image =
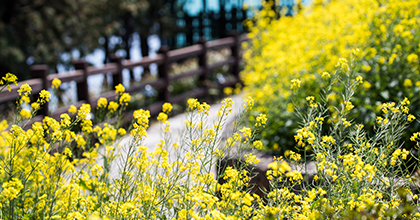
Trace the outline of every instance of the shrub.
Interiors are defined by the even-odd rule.
[[[9,126],[7,121],[1,121],[0,152],[1,163],[0,176],[0,218],[6,219],[155,219],[203,217],[212,218],[224,215],[216,209],[221,205],[216,196],[217,180],[213,177],[211,170],[217,159],[234,146],[243,149],[248,145],[252,146],[252,128],[244,127],[237,131],[224,147],[219,147],[223,127],[228,114],[232,111],[232,99],[225,99],[219,111],[216,123],[207,121],[209,105],[193,99],[188,100],[189,110],[187,114],[186,129],[178,142],[172,142],[167,114],[173,109],[169,103],[163,104],[163,110],[158,117],[162,127],[162,140],[156,150],[150,153],[141,143],[147,135],[146,129],[149,125],[150,113],[141,109],[134,111],[132,126],[128,131],[115,125],[105,123],[99,126],[93,126],[89,117],[91,109],[86,103],[78,109],[71,107],[68,114],[61,115],[61,120],[45,117],[42,122],[35,122],[30,129],[24,130],[18,124],[25,124],[49,98],[50,94],[44,89],[36,102],[30,103],[31,88],[25,83],[19,90],[18,113],[27,103],[34,107],[23,114],[16,115],[15,121]],[[118,100],[115,108],[105,99],[99,99],[97,114],[102,114],[101,119],[108,119],[111,112],[121,114],[131,98],[120,84],[116,89]],[[242,197],[252,202],[253,198],[249,193],[241,192],[236,198],[239,206],[247,206],[249,210],[252,204],[242,202]],[[1,80],[2,91],[7,85],[17,81],[11,74]],[[128,132],[131,136],[127,145],[121,146],[115,142]],[[81,159],[75,158],[72,152],[81,148],[86,150]],[[226,214],[237,211],[225,202]],[[237,181],[247,181],[246,174],[244,173]],[[249,109],[252,102],[250,98],[245,106]],[[97,143],[90,142],[91,135],[95,137]],[[80,127],[79,133],[72,130],[76,126]],[[242,188],[238,182],[235,189]],[[255,158],[248,161],[254,162]]]
[[[278,157],[269,166],[266,176],[269,181],[269,187],[262,189],[264,198],[251,192],[252,171],[248,167],[259,162],[255,155],[246,153],[245,149],[262,146],[261,142],[255,139],[255,134],[267,124],[267,117],[262,114],[257,117],[252,128],[238,124],[233,133],[225,142],[221,140],[227,115],[232,111],[233,102],[230,98],[225,99],[217,113],[217,122],[207,121],[210,105],[189,98],[184,131],[178,140],[173,140],[167,115],[173,107],[166,102],[157,119],[161,124],[162,139],[155,151],[151,152],[141,143],[147,135],[150,113],[141,109],[134,112],[132,126],[128,131],[109,124],[93,127],[86,117],[90,114],[90,105],[84,105],[75,111],[71,107],[70,114],[76,115],[73,119],[67,114],[63,114],[60,121],[46,117],[42,123],[36,122],[26,132],[15,123],[25,121],[26,115],[16,116],[16,121],[9,127],[6,121],[0,123],[1,192],[0,197],[0,211],[2,219],[265,219],[339,219],[364,217],[386,219],[401,217],[419,220],[417,187],[415,177],[399,175],[407,170],[403,163],[410,153],[397,144],[406,127],[414,118],[409,112],[409,99],[404,99],[399,104],[389,103],[382,105],[382,120],[378,122],[373,137],[367,136],[362,124],[353,123],[350,113],[353,107],[351,102],[358,88],[364,82],[356,71],[357,59],[341,59],[336,68],[328,77],[324,77],[319,102],[310,95],[306,100],[306,106],[296,108],[302,125],[296,134],[295,139],[305,152],[310,149],[316,155],[317,165],[316,175],[309,179],[303,170],[291,170],[291,163],[306,162],[306,157],[292,151],[287,158]],[[229,166],[219,177],[214,177],[212,169],[228,152],[236,152],[243,160]],[[71,148],[83,148],[87,143],[85,138],[93,134],[98,141],[80,160],[73,157]],[[347,88],[342,94],[343,102],[333,106],[329,101],[336,87]],[[305,91],[299,84],[299,79],[293,79],[291,98],[296,101]],[[117,86],[118,102],[124,107],[128,97],[122,86]],[[30,116],[49,98],[48,92],[42,92],[41,98],[32,104],[34,108]],[[23,85],[18,103],[25,103],[31,90],[29,86]],[[245,113],[253,107],[254,100],[249,98],[244,101]],[[122,147],[117,142],[126,132],[131,135]],[[0,84],[14,83],[13,78],[4,77]],[[419,144],[420,134],[415,132],[411,139]],[[77,125],[81,127],[79,134],[72,131],[71,127]],[[329,131],[324,128],[327,119],[331,121]],[[100,108],[106,108],[103,99]],[[242,114],[238,122],[245,121]],[[337,109],[332,114],[330,108]],[[220,177],[223,181],[217,184]]]
[[[296,78],[301,81],[301,90],[306,91],[302,94],[314,96],[316,100],[320,99],[321,86],[326,83],[321,78],[331,75],[330,71],[338,61],[340,57],[346,57],[353,48],[360,48],[360,61],[355,69],[363,79],[363,88],[354,95],[352,103],[357,107],[349,112],[356,122],[365,124],[366,131],[373,137],[375,122],[375,112],[383,103],[402,100],[406,97],[411,100],[414,116],[419,114],[417,93],[419,89],[419,44],[420,32],[418,27],[420,16],[420,5],[418,1],[391,1],[352,0],[348,1],[332,1],[323,5],[317,4],[306,9],[301,13],[292,18],[287,17],[276,20],[271,20],[269,12],[265,11],[259,13],[250,34],[251,42],[244,45],[249,48],[243,56],[247,65],[242,74],[249,94],[253,94],[255,101],[255,113],[250,114],[251,122],[256,114],[263,113],[269,116],[267,127],[261,134],[264,144],[270,149],[276,149],[283,153],[288,150],[296,150],[293,137],[298,128],[299,119],[296,115],[290,90],[291,80]],[[341,95],[347,88],[337,84],[328,102],[334,105],[343,102]],[[409,143],[409,134],[419,129],[418,124],[410,126],[402,141]],[[295,106],[305,107],[305,96],[297,95]],[[411,149],[412,145],[408,144],[405,148]]]

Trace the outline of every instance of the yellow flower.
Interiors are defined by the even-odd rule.
[[[38,102],[33,102],[32,104],[31,102],[31,107],[32,111],[35,111],[39,109],[40,105]]]
[[[346,110],[349,111],[353,109],[354,107],[354,105],[349,101],[344,103],[345,105]]]
[[[416,119],[417,118],[413,115],[410,114],[407,116],[407,120],[410,122]]]
[[[71,123],[71,119],[69,115],[64,113],[65,114],[61,114],[60,117],[61,118],[62,118],[61,122],[61,126],[64,127],[66,127],[70,125]]]
[[[23,185],[20,180],[16,178],[12,178],[12,180],[3,183],[2,186],[3,189],[1,193],[1,196],[6,198],[7,200],[11,200],[16,199],[18,195],[23,188]]]
[[[59,88],[61,84],[61,80],[57,78],[54,78],[52,82],[52,88],[55,89]]]
[[[229,87],[225,87],[223,90],[223,93],[228,96],[231,95],[232,95],[233,91],[233,88]]]
[[[284,161],[284,162],[281,163],[277,161],[276,161],[269,163],[267,167],[270,168],[275,171],[279,171],[281,173],[285,173],[286,171],[290,171],[291,169],[291,168],[288,164],[288,163]]]
[[[226,220],[226,216],[222,213],[219,211],[215,209],[211,211],[211,217],[212,215],[211,219],[218,220]]]
[[[406,96],[401,103],[401,105],[404,105],[402,106],[406,105],[410,105],[410,102],[408,98]]]
[[[17,85],[17,81],[18,79],[15,74],[10,73],[6,73],[6,76],[2,77],[2,80],[0,80],[0,85],[4,85],[13,84]]]
[[[314,101],[314,96],[307,96],[306,99],[308,101]]]
[[[302,175],[300,171],[290,171],[292,172],[287,172],[286,175],[286,177],[289,177],[289,180],[294,181],[298,181],[303,179]]]
[[[383,122],[383,118],[381,116],[377,116],[376,118],[376,122],[379,124],[381,124]]]
[[[84,119],[84,121],[83,119],[81,123],[82,129],[82,131],[89,133],[91,133],[93,131],[92,127],[93,125],[91,120],[89,119]]]
[[[254,101],[251,96],[248,96],[245,100],[244,99],[245,103],[243,107],[248,108],[252,110],[252,108],[254,105]]]
[[[173,107],[170,103],[164,103],[162,107],[162,111],[166,113],[168,113],[172,111]]]
[[[39,94],[39,97],[37,101],[38,102],[41,104],[43,104],[49,101],[49,99],[51,96],[51,94],[46,90],[41,90]]]
[[[116,111],[117,111],[117,110],[119,106],[119,104],[113,101],[111,101],[110,103],[109,101],[108,109],[108,111],[109,109],[111,113],[112,113]]]
[[[26,83],[22,85],[18,91],[18,92],[21,97],[23,92],[23,95],[30,94],[31,94],[32,88]]]
[[[362,71],[363,70],[366,72],[368,72],[372,69],[371,66],[367,65],[363,65],[362,67]]]
[[[116,89],[115,93],[119,93],[121,95],[123,92],[124,94],[125,89],[123,85],[121,83],[116,86],[115,87],[115,91]]]
[[[160,112],[157,118],[158,121],[163,121],[167,120],[168,116],[168,115],[162,112]]]
[[[76,106],[72,105],[71,105],[68,110],[68,111],[70,114],[74,114],[78,111],[77,110]]]
[[[322,72],[322,76],[321,74],[322,78],[329,78],[332,76],[327,72]]]
[[[299,161],[301,159],[301,155],[292,151],[289,151],[290,156],[289,154],[289,156],[292,160]]]
[[[262,149],[263,145],[261,141],[258,140],[253,142],[253,146],[257,149]]]
[[[399,56],[396,54],[392,54],[390,58],[389,59],[389,64],[393,64],[394,60]]]
[[[259,116],[257,116],[255,126],[262,126],[266,125],[267,120],[268,120],[266,115],[264,114],[259,114]]]
[[[103,98],[98,99],[97,104],[97,108],[99,108],[106,107],[108,103],[106,98],[101,97]]]
[[[243,128],[239,130],[239,131],[243,133],[243,137],[245,137],[245,141],[246,141],[250,140],[248,139],[251,138],[252,133],[251,129],[247,127],[243,127]]]
[[[411,79],[405,79],[403,83],[404,87],[412,87],[413,84],[412,83]]]
[[[419,142],[420,140],[420,132],[415,132],[417,133],[413,133],[413,134],[410,138],[411,141],[414,141]]]
[[[348,67],[348,63],[347,59],[343,58],[339,58],[339,60],[336,65],[335,67],[343,68]]]
[[[16,86],[18,85],[17,82],[17,78],[14,74],[8,73],[7,72],[6,76],[2,77],[2,79],[0,81],[0,85],[7,85],[7,88],[9,92],[11,92],[11,88],[13,88],[9,85],[11,84],[15,84]]]
[[[72,151],[70,149],[66,147],[63,152],[63,154],[68,156],[71,157],[72,157]]]
[[[257,158],[255,154],[254,156],[251,152],[250,154],[246,154],[245,156],[246,160],[245,162],[248,164],[254,165],[259,163],[260,161],[261,160]]]
[[[187,104],[188,102],[188,106],[190,110],[193,110],[200,106],[200,104],[197,99],[190,98],[189,100],[188,98]]]
[[[290,87],[290,89],[295,90],[297,90],[300,86],[301,81],[298,79],[293,79],[292,81],[291,79],[291,83],[292,83]]]
[[[370,89],[371,88],[371,84],[369,82],[365,81],[363,84],[363,86],[365,89],[366,90]]]
[[[358,56],[360,52],[360,49],[358,48],[354,49],[352,49],[352,53],[354,56]]]
[[[409,55],[408,54],[407,59],[408,63],[415,63],[418,59],[418,55],[413,53]]]
[[[121,136],[124,136],[126,134],[126,130],[124,128],[120,128],[119,127],[118,132]]]
[[[337,142],[336,141],[332,136],[323,136],[322,138],[322,142],[325,143],[329,143],[333,145]]]
[[[348,122],[346,118],[342,118],[343,125],[346,127],[344,128],[346,128],[350,126],[351,126],[351,123],[349,121]]]
[[[86,141],[84,139],[82,135],[77,135],[75,139],[77,146],[78,147],[82,148],[86,145]]]
[[[243,204],[248,205],[246,206],[250,206],[252,205],[252,201],[255,199],[248,193],[247,192],[242,200]]]
[[[408,151],[405,149],[403,149],[402,152],[402,159],[405,159],[403,160],[407,159],[408,154],[409,156],[409,151]]]
[[[82,119],[86,119],[88,115],[89,113],[90,115],[91,110],[91,106],[88,104],[82,104],[82,105],[79,110],[78,113],[78,117],[80,117]]]
[[[121,105],[128,105],[129,101],[130,103],[131,97],[128,93],[122,93],[120,98],[119,101]]]
[[[31,111],[30,111],[26,109],[22,109],[20,112],[20,115],[24,118],[30,118],[31,116]]]

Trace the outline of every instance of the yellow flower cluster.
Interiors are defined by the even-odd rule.
[[[172,111],[173,107],[170,103],[164,103],[162,107],[162,111],[166,113],[168,113]]]
[[[398,145],[407,123],[416,119],[409,112],[409,100],[405,99],[400,103],[386,103],[382,105],[382,115],[376,117],[380,126],[375,126],[375,135],[370,137],[362,124],[353,123],[352,114],[361,103],[354,99],[358,83],[362,83],[364,77],[356,76],[358,57],[372,57],[362,64],[374,70],[391,62],[381,49],[353,50],[351,59],[340,58],[350,47],[367,42],[371,32],[379,31],[369,28],[368,22],[377,22],[374,15],[393,9],[394,1],[382,6],[376,1],[366,0],[333,1],[323,7],[320,2],[294,18],[282,17],[279,21],[273,20],[275,13],[266,9],[257,14],[256,27],[251,30],[252,43],[258,49],[245,52],[244,57],[248,63],[244,73],[249,92],[257,97],[245,100],[245,112],[254,109],[255,120],[249,126],[236,124],[231,136],[222,143],[224,124],[233,107],[232,99],[224,99],[213,124],[208,121],[210,106],[195,99],[189,99],[185,130],[176,141],[172,141],[167,117],[173,106],[165,102],[158,117],[162,127],[162,139],[153,151],[142,145],[149,126],[150,112],[142,109],[134,111],[131,130],[126,130],[109,123],[103,123],[93,127],[90,105],[84,104],[78,109],[74,106],[58,120],[47,117],[26,130],[16,124],[8,125],[6,121],[0,122],[0,155],[2,159],[0,177],[2,181],[0,210],[5,219],[35,218],[62,219],[280,219],[345,219],[349,213],[372,213],[379,219],[398,215],[399,209],[409,203],[418,212],[418,199],[409,190],[412,179],[400,173],[406,171],[400,161],[408,158],[410,152]],[[266,174],[268,184],[256,185],[252,179],[265,178],[250,166],[260,162],[254,154],[244,153],[247,148],[262,148],[266,141],[255,140],[255,131],[266,125],[268,117],[278,117],[278,113],[291,116],[293,106],[300,120],[277,120],[269,123],[300,125],[294,129],[284,128],[289,132],[295,132],[294,140],[300,152],[288,151],[288,156],[273,159]],[[107,110],[120,114],[131,98],[119,84],[116,88],[117,98],[115,102],[98,101],[98,111]],[[311,153],[316,159],[316,175],[311,179],[306,173],[307,166],[291,166],[296,161],[305,161]],[[413,19],[414,24],[403,23],[392,27],[393,35],[410,38],[411,32],[405,29],[417,23]],[[404,58],[416,72],[416,56],[404,56],[398,51],[392,51],[395,63]],[[223,167],[221,157],[235,151],[244,161],[230,161]],[[121,147],[117,142],[118,136],[131,134]],[[418,215],[403,212],[405,218],[419,219]],[[48,101],[49,96],[43,92],[39,101]],[[397,187],[407,192],[408,197],[397,193]],[[30,89],[25,86],[20,91],[24,97]],[[419,142],[419,133],[414,133],[411,140]],[[213,167],[220,169],[216,178],[212,173]],[[272,139],[282,145],[282,138]],[[260,103],[273,103],[274,99],[278,104],[265,105]],[[294,101],[292,106],[283,100]],[[267,9],[272,6],[268,3],[263,5]],[[407,0],[414,6],[416,2]],[[310,108],[303,104],[309,102]]]
[[[52,85],[53,90],[54,89],[58,89],[59,88],[61,84],[61,80],[57,78],[55,78],[54,80],[53,78]]]
[[[106,98],[101,97],[101,98],[98,99],[97,104],[97,108],[106,108],[108,104],[108,102]]]
[[[9,92],[11,91],[11,87],[10,84],[15,84],[17,87],[17,79],[16,75],[10,73],[6,73],[6,74],[0,81],[0,86],[5,85],[7,85],[7,90],[8,88]],[[4,89],[2,88],[0,91],[1,91]]]
[[[20,192],[23,188],[23,185],[20,180],[16,178],[12,178],[11,180],[2,184],[2,189],[3,189],[0,196],[0,201],[4,202],[16,199]]]

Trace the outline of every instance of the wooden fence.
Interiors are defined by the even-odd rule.
[[[240,52],[240,43],[248,39],[245,35],[232,34],[230,37],[211,41],[206,41],[201,37],[198,44],[180,49],[169,51],[168,46],[162,46],[157,56],[153,58],[145,57],[140,61],[123,60],[121,57],[112,57],[111,62],[100,68],[89,66],[87,62],[83,60],[79,60],[74,63],[75,70],[67,72],[63,74],[50,74],[47,65],[35,65],[31,66],[31,73],[32,79],[19,82],[17,86],[13,84],[11,92],[6,90],[0,93],[0,103],[5,101],[14,100],[19,97],[17,90],[25,83],[32,87],[32,94],[36,100],[38,94],[41,90],[50,88],[52,80],[56,78],[60,79],[62,83],[74,81],[77,83],[77,95],[78,101],[74,105],[79,108],[83,103],[88,103],[94,108],[96,107],[98,98],[90,98],[87,77],[94,75],[101,74],[105,75],[112,74],[113,82],[113,86],[117,85],[123,81],[122,71],[125,69],[131,70],[136,67],[147,67],[153,63],[158,64],[158,78],[154,81],[131,86],[125,91],[132,94],[142,91],[148,85],[152,86],[158,93],[158,101],[144,108],[150,110],[152,114],[156,114],[161,110],[161,106],[164,102],[179,103],[190,97],[200,97],[209,98],[209,90],[211,86],[209,83],[209,75],[211,71],[226,65],[230,66],[234,80],[216,85],[219,87],[231,86],[240,82],[239,73],[239,63],[241,59]],[[188,77],[199,76],[199,83],[198,88],[173,97],[170,94],[169,88],[170,83]],[[194,57],[198,57],[199,68],[177,75],[169,76],[169,67],[170,63]],[[223,48],[228,46],[231,51],[231,56],[226,60],[211,64],[207,61],[208,50]],[[37,117],[49,116],[58,119],[62,113],[68,112],[68,106],[60,108],[50,113],[47,103],[39,112],[41,115]],[[110,101],[115,100],[115,91],[100,94]]]
[[[248,9],[233,7],[229,10],[226,10],[224,6],[221,6],[219,12],[211,11],[205,13],[201,12],[195,16],[190,16],[187,12],[181,13],[176,17],[177,25],[176,31],[173,37],[166,39],[168,45],[172,48],[178,48],[192,45],[200,36],[204,36],[207,39],[220,39],[228,36],[230,30],[235,30],[239,33],[244,33],[248,32],[247,28],[244,24],[244,21],[248,19],[252,19],[253,12]],[[276,14],[275,18],[280,18],[280,11],[285,10],[287,11],[285,16],[292,16],[293,12],[294,2],[289,0],[290,1],[284,1],[282,5],[273,4],[272,9]],[[301,11],[301,8],[297,9]]]

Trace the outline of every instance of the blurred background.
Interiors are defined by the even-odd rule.
[[[62,0],[58,1],[48,0],[3,0],[0,10],[0,77],[9,72],[16,74],[20,80],[29,79],[29,66],[35,64],[47,64],[51,72],[64,72],[72,69],[71,60],[84,58],[92,65],[99,67],[109,61],[108,56],[114,53],[127,59],[138,60],[142,57],[155,54],[162,44],[168,45],[172,49],[179,48],[193,44],[202,36],[208,40],[221,38],[227,36],[230,30],[236,30],[240,33],[247,32],[242,23],[246,18],[251,18],[254,10],[258,10],[261,6],[261,0],[94,0]],[[276,1],[273,6],[277,11],[285,10],[292,16],[291,8],[295,5],[294,0]],[[138,76],[142,70],[136,70],[132,78]]]

